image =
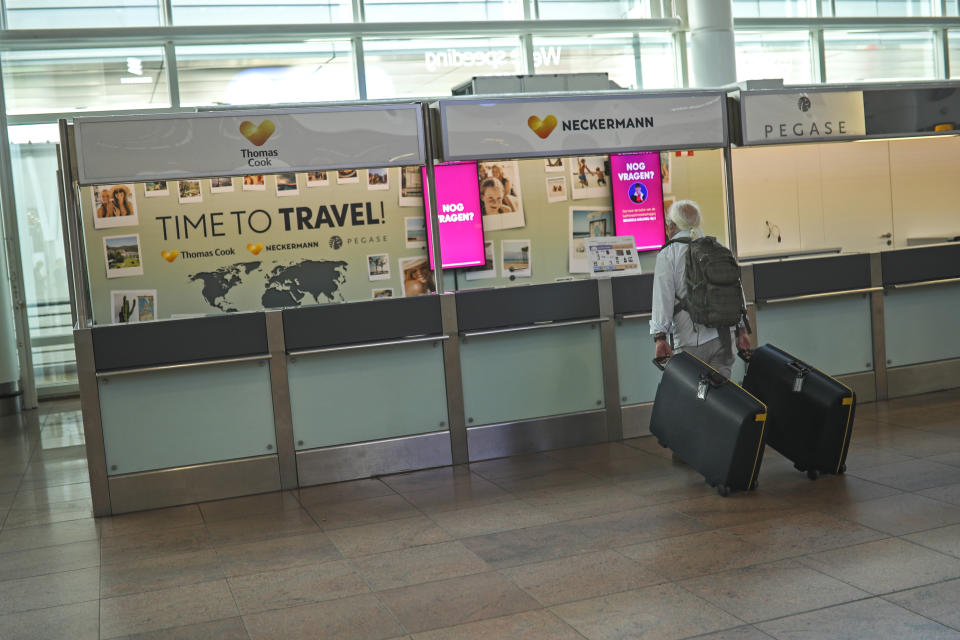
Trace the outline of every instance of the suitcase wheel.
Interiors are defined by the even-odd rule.
[[[813,481],[818,479],[819,475],[820,475],[818,470],[814,469],[811,469],[807,470],[807,477],[811,480]]]
[[[759,484],[758,480],[754,480],[750,486],[749,489],[751,490],[755,490],[758,488]]]
[[[730,492],[729,486],[725,485],[717,485],[717,491],[720,496],[725,497],[729,496]]]
[[[839,475],[840,474],[844,474],[847,468],[845,463],[843,464],[841,464],[838,470]]]

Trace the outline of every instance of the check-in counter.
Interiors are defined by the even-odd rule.
[[[651,313],[653,274],[644,274],[637,276],[622,277],[612,280],[613,307],[616,324],[616,351],[619,393],[623,425],[623,434],[625,438],[649,434],[649,420],[661,374],[652,363],[654,348],[649,328]]]
[[[882,288],[872,284],[871,257],[868,253],[836,256],[756,263],[752,267],[753,291],[756,307],[756,339],[759,344],[773,344],[813,364],[827,373],[839,377],[856,391],[860,402],[876,398],[872,331],[871,296]]]
[[[960,245],[952,244],[886,252],[881,256],[884,290],[883,309],[888,391],[890,397],[894,397],[955,387],[960,379],[960,333],[956,330],[960,313]]]
[[[439,295],[289,309],[283,311],[283,331],[293,439],[295,443],[299,484],[303,486],[451,464],[451,455],[442,345],[446,338],[442,331]]]
[[[91,474],[105,472],[112,512],[116,512],[215,499],[231,495],[277,490],[281,487],[265,318],[262,312],[134,325],[101,326],[79,334],[83,366],[94,367],[95,387],[86,386],[83,400],[84,420],[100,424],[99,441],[86,442],[92,456],[102,456],[101,464],[91,464]],[[224,485],[223,477],[230,478],[234,486]]]
[[[584,280],[565,283],[461,292],[456,294],[464,407],[470,460],[480,460],[514,454],[607,441],[607,428],[605,409],[603,360],[601,356],[601,325],[609,319],[601,317],[597,281]]]

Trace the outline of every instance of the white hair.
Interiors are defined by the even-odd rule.
[[[673,222],[680,230],[695,230],[701,225],[701,213],[699,207],[695,202],[688,200],[680,200],[671,205],[666,216],[668,221]]]

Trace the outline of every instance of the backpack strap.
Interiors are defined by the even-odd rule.
[[[676,243],[680,243],[690,245],[693,241],[693,239],[689,237],[682,237],[680,238],[674,238],[669,240],[665,243],[661,249],[661,251],[671,244]]]

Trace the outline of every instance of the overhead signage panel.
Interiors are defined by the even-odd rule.
[[[421,109],[419,104],[383,106],[357,106],[346,108],[318,108],[306,110],[242,111],[102,118],[77,118],[76,133],[80,184],[122,183],[148,180],[277,173],[294,171],[419,165],[424,162]]]
[[[596,152],[626,151],[645,149],[721,146],[725,143],[724,118],[724,94],[706,92],[701,94],[623,97],[619,96],[595,96],[553,100],[529,99],[440,101],[446,160],[536,157]]]
[[[744,125],[744,144],[779,143],[825,139],[841,139],[862,137],[866,134],[863,95],[862,91],[786,92],[758,92],[742,92],[741,97]]]

